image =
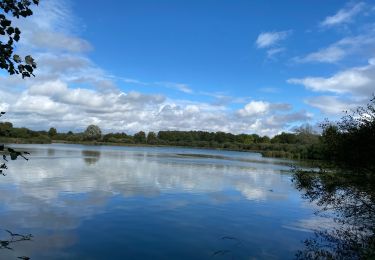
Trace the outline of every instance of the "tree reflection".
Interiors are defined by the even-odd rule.
[[[374,235],[375,231],[375,178],[372,172],[363,170],[346,170],[334,168],[321,169],[318,171],[304,171],[297,169],[294,170],[294,181],[296,188],[303,192],[303,197],[316,204],[320,207],[316,214],[325,214],[333,216],[336,223],[335,227],[325,230],[317,230],[314,237],[304,241],[305,248],[297,253],[297,259],[366,259],[375,257],[375,239]]]
[[[87,165],[93,165],[97,163],[99,161],[101,153],[99,152],[101,151],[87,150],[82,150],[82,153],[81,151],[84,160]]]
[[[7,234],[7,238],[3,239],[0,239],[0,249],[4,249],[13,250],[13,246],[16,242],[17,243],[24,241],[29,241],[33,238],[32,234],[22,234],[14,233],[8,230],[4,230]],[[20,256],[16,258],[23,259],[30,259],[29,257],[25,256]]]

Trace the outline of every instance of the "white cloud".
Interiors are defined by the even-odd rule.
[[[291,107],[289,104],[277,103],[271,103],[263,101],[252,101],[245,105],[244,109],[240,109],[236,112],[242,117],[250,117],[268,114],[272,112],[279,111],[286,111],[291,109]]]
[[[316,52],[311,53],[307,55],[303,58],[299,58],[295,59],[296,61],[301,62],[315,62],[332,63],[336,62],[340,60],[345,56],[348,54],[341,48],[337,46],[330,46],[328,47],[320,50]]]
[[[147,95],[136,92],[128,92],[114,91],[102,92],[95,90],[76,88],[72,88],[62,81],[52,81],[36,85],[32,85],[22,92],[9,94],[7,99],[0,98],[0,106],[8,108],[7,117],[17,126],[26,126],[36,129],[47,129],[51,126],[56,127],[60,130],[82,130],[89,124],[96,123],[105,131],[123,131],[133,133],[142,130],[148,131],[171,130],[190,130],[221,131],[237,133],[253,133],[273,135],[288,127],[290,123],[302,120],[294,116],[294,112],[290,112],[291,106],[287,104],[272,103],[264,101],[253,101],[235,113],[227,108],[205,103],[168,99],[160,95]],[[271,124],[267,119],[272,117],[277,124]],[[0,91],[1,98],[3,93]]]
[[[355,16],[359,14],[362,10],[363,11],[366,5],[362,1],[351,6],[348,6],[342,9],[341,9],[334,15],[326,17],[324,21],[322,21],[320,25],[324,27],[329,27],[336,26],[347,23],[351,22]]]
[[[64,1],[48,1],[43,1],[35,8],[33,8],[34,14],[26,19],[14,20],[15,25],[19,27],[22,33],[20,43],[22,44],[22,48],[29,50],[30,48],[43,50],[64,51],[79,52],[92,50],[91,46],[87,41],[76,36],[72,32],[74,28],[72,24],[78,22],[70,15],[71,11]]]
[[[154,84],[177,90],[188,94],[192,94],[193,92],[193,91],[189,86],[189,85],[183,83],[167,82],[155,82]]]
[[[196,94],[190,86],[182,83],[167,82],[145,82],[137,79],[118,77],[107,72],[98,66],[88,57],[86,51],[90,50],[90,44],[73,33],[76,29],[72,26],[75,21],[70,15],[71,11],[62,1],[52,0],[46,0],[41,2],[35,13],[30,19],[17,21],[22,31],[22,38],[18,45],[20,51],[27,53],[32,53],[38,64],[35,78],[23,79],[16,76],[6,76],[0,75],[0,108],[7,110],[6,119],[18,126],[25,126],[34,129],[47,129],[52,126],[61,131],[81,131],[90,124],[98,124],[105,132],[112,131],[122,131],[133,133],[142,130],[147,131],[170,130],[190,130],[221,131],[237,133],[253,133],[273,135],[278,133],[288,127],[292,122],[300,121],[301,117],[294,116],[290,104],[282,104],[263,101],[249,101],[248,98],[238,98],[221,95],[214,96],[222,101],[220,105],[203,102],[195,102],[184,100],[175,100],[159,94],[146,94],[134,91],[123,91],[117,87],[116,82],[146,86],[157,86],[171,88],[189,94]],[[270,46],[285,38],[290,32],[276,32],[268,40],[263,37],[263,44]],[[228,102],[243,103],[248,102],[246,106],[235,111],[227,106]],[[271,124],[266,119],[273,116],[278,124]],[[47,38],[37,39],[43,35]],[[56,38],[48,37],[57,34]]]
[[[308,89],[319,92],[330,92],[340,94],[350,93],[351,94],[358,97],[370,97],[374,91],[375,81],[375,64],[373,60],[369,60],[369,64],[365,66],[361,67],[356,67],[341,71],[337,73],[330,77],[309,77],[298,79],[290,79],[286,82],[293,84],[299,84],[303,85]]]
[[[370,32],[360,35],[352,37],[346,37],[330,45],[315,52],[310,53],[303,57],[297,57],[292,60],[303,63],[312,62],[331,63],[335,63],[342,60],[347,57],[351,55],[368,55],[371,53],[373,54],[375,43],[375,31],[371,30]]]
[[[64,51],[80,52],[84,51],[88,51],[92,49],[91,45],[86,41],[77,37],[71,36],[66,35],[62,33],[37,31],[39,29],[34,27],[30,35],[25,35],[30,44],[32,44],[34,48],[39,48],[52,49]]]
[[[327,115],[339,115],[346,111],[351,110],[349,109],[354,109],[360,103],[353,103],[356,101],[345,99],[341,99],[340,97],[336,96],[318,96],[316,97],[310,98],[305,101],[307,104],[319,109],[321,112]]]
[[[252,116],[261,115],[269,112],[270,108],[270,103],[262,101],[251,101],[251,102],[247,104],[244,108],[239,110],[238,112],[240,116]]]
[[[15,104],[10,106],[11,111],[24,114],[31,114],[35,113],[41,115],[50,115],[52,112],[54,116],[59,117],[64,113],[68,111],[68,107],[63,104],[61,104],[54,102],[49,98],[45,96],[30,96],[25,93],[20,96]]]
[[[281,53],[285,51],[285,48],[273,48],[268,50],[267,51],[267,57],[270,59],[274,58],[275,55],[276,57],[276,55]]]
[[[275,45],[279,42],[287,38],[291,33],[291,31],[278,31],[276,32],[264,32],[258,35],[256,42],[256,46],[259,48],[265,48],[270,47]]]

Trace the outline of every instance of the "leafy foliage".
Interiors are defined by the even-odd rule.
[[[30,153],[26,152],[20,152],[13,149],[14,148],[6,147],[5,145],[1,144],[0,147],[0,153],[2,156],[2,162],[0,165],[0,175],[6,175],[6,172],[5,172],[8,168],[6,163],[7,163],[9,159],[11,160],[15,160],[19,157],[21,157],[26,160],[28,160],[24,155],[24,154],[28,155]],[[0,113],[0,117],[6,113],[2,112]],[[9,128],[9,124],[5,126],[8,126]]]
[[[152,144],[150,145],[154,144],[157,144],[157,135],[153,132],[149,132],[147,136],[147,144]]]
[[[86,129],[84,133],[84,136],[85,140],[91,140],[89,141],[98,140],[101,138],[102,133],[100,128],[96,125],[89,125]]]
[[[302,191],[304,198],[316,203],[320,208],[319,214],[325,212],[335,213],[334,221],[338,224],[334,229],[324,230],[316,230],[315,237],[305,241],[305,249],[298,252],[297,258],[302,259],[375,259],[375,148],[375,99],[373,98],[367,106],[358,108],[345,116],[337,123],[326,122],[322,125],[324,130],[322,135],[323,153],[325,158],[329,159],[331,164],[321,167],[319,171],[306,171],[295,169],[294,180],[296,188]]]
[[[363,107],[359,107],[355,110],[347,113],[340,121],[336,123],[326,122],[322,125],[323,129],[322,140],[324,147],[324,157],[351,168],[359,168],[367,170],[375,171],[375,98],[374,96],[367,105]]]
[[[52,127],[51,127],[48,132],[48,136],[52,137],[55,136],[56,136],[57,132],[56,128]]]
[[[40,0],[2,0],[0,3],[0,10],[3,10],[0,13],[0,35],[4,37],[0,37],[0,68],[7,70],[10,75],[17,74],[21,74],[23,78],[27,77],[34,76],[33,72],[37,66],[33,58],[29,54],[22,59],[20,55],[14,53],[15,48],[14,44],[20,40],[21,32],[18,27],[12,26],[12,21],[6,15],[10,15],[16,18],[27,17],[33,14],[32,10],[29,8],[33,4],[38,5]]]
[[[142,144],[146,143],[146,137],[145,132],[141,131],[135,134],[134,135],[134,141],[137,143],[142,143]]]

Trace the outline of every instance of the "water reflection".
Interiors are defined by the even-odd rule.
[[[129,150],[93,148],[88,149],[80,146],[47,146],[55,151],[53,157],[49,157],[48,147],[40,146],[26,146],[32,153],[31,160],[14,164],[11,168],[12,173],[0,180],[0,195],[3,199],[0,212],[2,224],[11,230],[20,230],[35,234],[34,248],[24,245],[19,248],[22,255],[29,255],[38,259],[89,258],[105,259],[108,253],[119,258],[200,258],[209,258],[216,250],[234,250],[223,248],[223,244],[232,241],[217,238],[232,236],[240,240],[242,245],[236,252],[236,257],[242,258],[252,256],[260,258],[269,255],[284,257],[292,256],[299,247],[304,231],[283,228],[299,221],[302,213],[310,216],[311,210],[303,207],[298,193],[291,187],[289,174],[284,173],[288,168],[286,163],[278,160],[262,163],[263,158],[244,153],[221,152],[224,159],[211,156],[193,156],[203,151],[192,151],[190,156],[181,156],[181,151]],[[104,244],[102,248],[89,249],[95,244]],[[113,241],[113,237],[120,238],[109,245],[107,241]],[[117,252],[116,248],[124,248],[128,250]]]
[[[53,156],[55,155],[55,149],[53,149],[49,148],[48,150],[47,148],[47,152],[48,156],[52,157]]]
[[[322,230],[322,222],[310,221],[306,223],[312,224],[315,236],[305,240],[305,248],[299,251],[297,255],[298,259],[375,259],[375,194],[374,190],[375,184],[375,180],[373,172],[369,170],[359,169],[350,169],[334,168],[322,169],[318,172],[313,172],[298,170],[296,171],[294,180],[297,188],[303,191],[303,196],[319,206],[318,214],[332,215],[333,217],[327,219],[329,224]]]
[[[82,157],[87,165],[92,165],[98,162],[100,158],[100,154],[101,154],[99,150],[82,150]]]

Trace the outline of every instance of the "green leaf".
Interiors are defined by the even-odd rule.
[[[20,63],[22,60],[20,56],[16,54],[13,56],[13,60],[17,63]]]

